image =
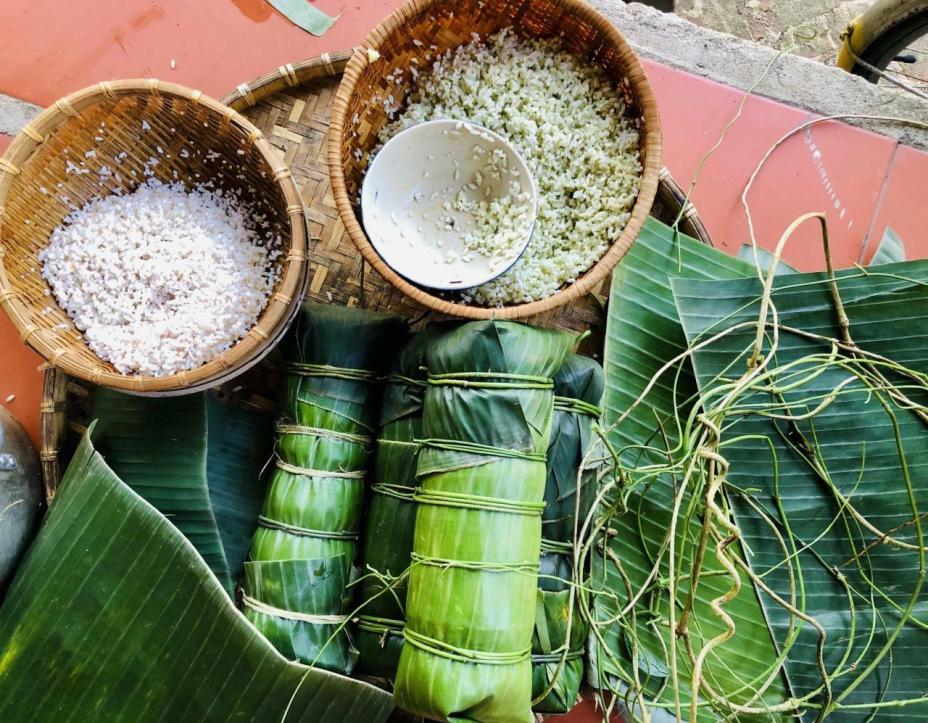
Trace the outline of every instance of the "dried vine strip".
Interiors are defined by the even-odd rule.
[[[402,648],[407,582],[403,576],[410,564],[417,504],[413,500],[416,484],[416,469],[422,426],[422,407],[426,385],[425,356],[428,345],[438,337],[440,327],[433,325],[410,339],[395,361],[386,377],[369,504],[362,546],[362,568],[364,573],[359,588],[361,611],[358,616],[356,641],[360,653],[359,669],[367,674],[389,679],[394,678]]]
[[[594,428],[600,418],[605,379],[602,367],[590,357],[571,355],[554,378],[554,416],[547,456],[546,506],[543,514],[540,571],[532,648],[532,664],[534,710],[545,713],[566,713],[573,707],[578,697],[584,669],[583,656],[588,627],[580,617],[573,582],[585,578],[584,571],[574,569],[575,547],[578,529],[589,513],[596,496],[597,472],[601,467],[602,450]]]
[[[358,657],[346,628],[351,602],[348,586],[357,549],[366,476],[379,410],[380,377],[405,335],[405,323],[400,317],[307,302],[301,309],[287,347],[274,468],[246,569],[245,614],[285,657],[348,674]]]
[[[396,704],[411,712],[438,720],[501,720],[531,723],[531,643],[534,620],[526,611],[534,609],[546,470],[545,459],[553,413],[553,376],[573,347],[576,337],[563,331],[530,327],[510,322],[485,321],[462,325],[430,346],[427,354],[428,380],[423,412],[423,436],[418,464],[417,515],[407,602],[407,624],[395,688]]]

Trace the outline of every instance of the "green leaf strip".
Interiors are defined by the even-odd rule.
[[[289,473],[306,477],[323,478],[363,479],[367,474],[362,470],[342,471],[325,470],[309,468],[292,465],[278,458],[275,462],[275,466],[280,469]]]
[[[441,374],[428,374],[428,384],[435,386],[455,386],[479,389],[553,389],[553,379],[525,374],[505,374],[490,372],[456,372]],[[496,379],[505,381],[491,381]]]
[[[532,516],[541,516],[545,506],[545,502],[524,501],[490,497],[445,491],[423,489],[419,488],[413,498],[418,504],[513,514]]]
[[[263,514],[258,517],[259,526],[264,528],[283,531],[297,536],[314,537],[325,539],[342,540],[356,540],[359,536],[358,531],[337,531],[317,530],[289,524],[267,518]]]
[[[425,565],[446,569],[456,568],[461,569],[503,573],[515,572],[520,573],[528,572],[533,574],[538,571],[538,562],[502,562],[466,561],[426,556],[412,551],[411,558],[414,564]]]
[[[531,648],[510,652],[490,652],[471,650],[451,645],[445,642],[416,632],[407,626],[404,630],[405,641],[417,648],[438,656],[459,662],[495,665],[511,665],[530,659],[531,655]]]
[[[583,657],[585,650],[583,645],[578,649],[565,652],[557,652],[549,654],[535,654],[531,655],[531,660],[533,664],[555,664],[559,663],[563,660],[569,661],[579,659]]]
[[[602,414],[602,409],[598,406],[587,402],[583,400],[555,395],[554,400],[554,410],[560,412],[591,416],[595,419],[599,419]]]
[[[435,449],[484,455],[495,457],[511,458],[539,462],[546,462],[546,453],[526,452],[521,450],[505,448],[460,440],[440,439],[420,439],[416,441],[422,447],[429,447]]]
[[[411,441],[387,439],[381,439],[378,439],[378,444],[389,446],[391,445],[408,447],[418,450],[420,446],[420,443],[416,441]]]
[[[359,369],[342,368],[328,365],[313,364],[304,362],[289,361],[283,364],[283,368],[287,373],[307,377],[321,377],[375,383],[381,378],[375,373],[370,371]]]
[[[298,425],[282,423],[277,423],[276,428],[277,434],[289,434],[329,438],[343,440],[366,446],[371,444],[371,437],[367,435],[356,434],[341,432],[334,430]]]
[[[397,620],[361,614],[357,616],[357,626],[359,630],[375,633],[382,634],[401,635],[405,624],[405,620]]]
[[[373,493],[387,496],[406,501],[414,501],[414,497],[416,488],[410,487],[403,485],[384,483],[377,483],[370,486]]]
[[[304,0],[268,0],[269,4],[295,25],[315,36],[321,36],[333,26],[338,17],[333,18]]]
[[[264,603],[247,595],[243,595],[243,602],[245,606],[253,610],[267,615],[271,615],[283,619],[325,625],[339,625],[345,623],[350,619],[350,615],[323,615],[303,613],[286,610]]]
[[[541,541],[541,549],[542,553],[572,554],[574,550],[574,544],[571,542],[559,541],[547,539],[543,537]]]
[[[410,387],[425,388],[428,386],[428,382],[424,379],[418,379],[399,374],[394,373],[386,376],[385,381],[386,384],[392,384]]]

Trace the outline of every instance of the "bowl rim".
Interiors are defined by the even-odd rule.
[[[471,306],[443,299],[411,283],[391,269],[379,256],[364,232],[347,191],[343,161],[342,142],[346,135],[348,106],[363,70],[380,58],[379,50],[382,40],[394,34],[418,16],[443,6],[453,6],[455,0],[408,0],[379,24],[355,50],[346,67],[333,103],[328,150],[328,163],[333,195],[342,221],[350,238],[367,262],[381,275],[408,297],[429,308],[444,314],[473,319],[497,318],[502,319],[522,318],[546,312],[584,296],[602,282],[618,263],[637,237],[651,209],[658,189],[661,166],[661,128],[656,100],[640,60],[615,26],[600,13],[581,0],[545,0],[595,27],[607,43],[616,49],[625,67],[625,77],[629,83],[640,113],[639,148],[644,158],[638,193],[628,220],[619,235],[610,244],[605,254],[577,280],[547,297],[536,301],[500,307]],[[526,6],[537,0],[526,0]]]
[[[421,281],[417,281],[393,266],[378,252],[385,264],[398,274],[412,283],[428,288],[443,291],[465,291],[489,282],[508,272],[521,258],[532,239],[537,222],[538,208],[538,191],[534,176],[521,154],[509,141],[499,134],[472,121],[450,118],[442,118],[420,122],[401,130],[384,144],[381,151],[401,137],[411,135],[424,129],[442,126],[452,126],[456,128],[467,125],[491,136],[495,142],[512,154],[527,178],[530,189],[531,222],[528,229],[519,245],[518,250],[507,263],[505,267],[466,285],[431,284]],[[371,211],[376,199],[371,199],[368,186],[366,182],[383,153],[379,152],[371,162],[361,187],[360,200],[361,224],[371,245],[377,250],[377,243],[371,239],[371,234],[367,233],[368,224],[364,220],[366,205]]]
[[[0,158],[0,304],[19,333],[20,340],[38,353],[51,365],[74,377],[129,393],[166,396],[191,393],[220,384],[236,376],[260,361],[289,327],[299,307],[307,281],[308,234],[302,200],[292,176],[281,155],[267,140],[262,131],[236,110],[197,90],[178,84],[152,78],[106,81],[83,88],[56,101],[25,125]],[[9,252],[3,243],[4,203],[23,164],[71,118],[79,116],[83,110],[99,103],[134,96],[168,96],[203,106],[226,123],[237,125],[246,140],[257,149],[283,195],[290,226],[289,245],[282,263],[282,278],[276,291],[272,293],[256,324],[230,348],[218,357],[195,368],[163,376],[123,374],[106,368],[107,363],[91,350],[95,364],[74,353],[74,344],[63,344],[58,333],[34,323],[32,307],[20,298],[7,273],[5,257]]]

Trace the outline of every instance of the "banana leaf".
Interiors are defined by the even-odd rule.
[[[811,696],[804,718],[814,720],[821,705],[839,721],[928,719],[928,677],[924,663],[928,593],[924,588],[924,547],[916,522],[928,505],[928,425],[906,404],[894,403],[885,385],[866,385],[846,367],[821,361],[833,351],[829,339],[840,337],[825,274],[802,274],[775,280],[772,299],[781,326],[779,344],[770,361],[783,401],[810,415],[803,419],[773,419],[755,412],[771,402],[771,394],[757,390],[738,402],[749,411],[731,422],[723,435],[732,509],[751,554],[751,566],[783,600],[797,592],[798,605],[826,632],[822,664],[830,677],[831,695],[816,692],[824,682],[818,659],[819,633],[765,593],[761,595],[778,647],[786,648],[791,625],[801,624],[798,637],[788,650],[786,665],[796,698]],[[850,323],[850,334],[858,348],[914,369],[914,376],[902,376],[885,366],[886,382],[898,386],[924,411],[928,397],[928,262],[922,261],[837,272],[837,287]],[[760,285],[756,279],[720,282],[674,280],[674,293],[690,343],[759,316]],[[755,332],[751,327],[730,333],[696,353],[695,366],[701,389],[743,373]],[[801,385],[790,388],[780,376],[789,363],[814,373]],[[840,361],[853,356],[846,350],[838,350]],[[791,328],[822,336],[809,339]],[[817,410],[818,400],[833,398],[829,404]],[[820,355],[814,362],[802,362],[810,354]],[[787,563],[784,544],[793,554]]]
[[[95,390],[91,419],[98,419],[95,437],[97,448],[115,474],[171,521],[194,546],[231,596],[233,581],[211,502],[207,476],[207,414],[204,394],[157,398],[128,395],[102,387]]]
[[[773,253],[762,247],[755,247],[749,244],[744,244],[738,250],[736,257],[749,263],[752,267],[756,267],[766,273],[773,265],[774,261],[774,257]],[[777,262],[776,274],[790,274],[797,273],[797,270],[781,260]]]
[[[575,612],[568,632],[569,590],[551,591],[539,589],[536,603],[532,661],[533,695],[536,699],[545,692],[541,701],[533,706],[534,711],[547,714],[560,714],[569,712],[577,703],[584,672],[583,658],[584,644],[587,633],[586,627],[580,623],[580,615]],[[562,663],[562,653],[544,652],[557,650],[569,641],[569,647],[566,662]],[[544,561],[540,569],[543,575],[546,568]]]
[[[233,583],[239,582],[243,574],[243,566],[248,553],[255,524],[266,490],[261,478],[261,471],[267,461],[273,447],[273,428],[269,414],[218,401],[211,395],[206,395],[207,426],[207,481],[210,501]]]
[[[275,458],[267,493],[254,536],[246,578],[244,603],[254,624],[286,654],[306,663],[348,674],[358,657],[347,627],[350,609],[349,586],[359,538],[367,471],[373,446],[372,436],[379,413],[380,377],[405,339],[406,321],[393,315],[305,302],[285,343],[284,370]]]
[[[361,610],[357,625],[356,641],[360,653],[359,670],[369,675],[391,680],[395,675],[402,647],[407,584],[405,579],[396,580],[409,568],[417,504],[412,499],[416,485],[417,440],[422,436],[422,408],[426,375],[424,368],[426,349],[439,335],[434,325],[412,337],[397,357],[386,380],[382,405],[372,487],[362,544],[362,577],[358,592],[358,600]]]
[[[870,263],[870,267],[888,263],[894,263],[901,262],[906,260],[906,256],[904,244],[902,240],[899,236],[891,227],[887,227],[882,238],[875,254]]]
[[[634,470],[666,462],[668,451],[680,443],[675,417],[686,417],[698,390],[689,361],[673,365],[646,393],[648,384],[661,367],[686,350],[687,343],[672,296],[670,278],[678,275],[714,280],[755,275],[754,266],[702,244],[649,218],[641,234],[614,273],[608,310],[608,323],[604,362],[606,378],[604,421],[610,443],[625,469]],[[626,490],[623,504],[610,496],[606,531],[595,542],[591,555],[593,615],[600,622],[589,638],[588,680],[594,687],[626,691],[631,710],[646,705],[652,714],[673,705],[675,686],[685,707],[689,705],[691,672],[684,640],[673,635],[668,626],[667,555],[663,555],[657,577],[648,577],[670,528],[676,480],[665,474]],[[750,697],[754,685],[766,675],[777,654],[756,593],[746,578],[739,594],[726,608],[736,623],[738,635],[709,656],[705,663],[706,677],[721,694],[738,703]],[[720,565],[710,553],[705,560],[703,577],[697,590],[688,638],[696,650],[722,629],[708,602],[727,591],[729,583],[717,576]],[[682,570],[692,565],[691,540],[698,539],[701,524],[697,516],[677,529],[676,547],[689,552],[680,563]],[[789,697],[784,682],[777,678],[763,699],[775,704]],[[676,645],[680,668],[677,681],[670,680],[670,645]],[[681,606],[688,595],[688,581],[680,580],[676,605]],[[625,616],[618,615],[640,589],[646,592]],[[705,704],[700,706],[700,719],[713,720],[718,716]],[[694,502],[687,493],[681,507],[686,510]],[[632,405],[644,393],[643,404]]]
[[[286,659],[294,660],[315,651],[316,657],[309,661],[312,666],[348,675],[354,667],[357,656],[343,621],[351,610],[351,600],[348,587],[352,570],[351,562],[343,555],[322,559],[291,559],[245,563],[245,588],[261,595],[260,599],[248,597],[245,601],[244,615]],[[300,611],[286,617],[279,611]],[[333,619],[327,623],[321,620],[329,615]],[[303,615],[310,615],[310,621],[303,619]]]
[[[593,428],[598,423],[605,382],[603,370],[599,363],[588,357],[571,355],[554,377],[554,413],[547,458],[546,504],[542,517],[542,553],[532,650],[534,711],[545,713],[566,713],[575,705],[583,675],[583,654],[587,628],[582,620],[576,599],[571,601],[569,583],[586,578],[585,571],[574,571],[574,547],[576,535],[591,509],[597,492],[597,474],[603,454]]]
[[[242,575],[242,568],[264,493],[259,473],[271,449],[271,420],[266,414],[225,403],[203,394],[174,397],[144,397],[128,395],[104,388],[95,389],[91,418],[97,420],[95,437],[98,449],[115,473],[171,521],[194,545],[229,593]]]
[[[553,377],[575,345],[575,337],[567,332],[493,320],[464,324],[431,345],[426,356],[430,379],[424,400],[421,443],[417,471],[420,487],[415,496],[418,505],[408,591],[405,639],[395,683],[395,698],[399,707],[431,719],[457,721],[471,720],[531,723],[531,652],[546,471],[545,460],[553,414]]]
[[[84,723],[94,721],[145,723],[149,721],[303,721],[307,723],[342,723],[346,721],[385,721],[392,706],[389,695],[369,685],[286,661],[242,617],[191,543],[159,512],[119,479],[94,449],[88,433],[79,446],[39,532],[16,575],[0,613],[0,720],[21,723]]]

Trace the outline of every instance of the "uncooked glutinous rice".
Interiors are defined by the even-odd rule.
[[[232,347],[256,323],[276,282],[275,260],[280,254],[280,240],[264,218],[254,216],[232,196],[201,186],[188,192],[181,184],[165,184],[152,179],[130,194],[95,199],[71,214],[52,232],[48,246],[40,253],[42,272],[59,304],[82,331],[90,348],[122,373],[163,376],[200,366]]]
[[[563,49],[557,40],[524,40],[506,29],[484,40],[480,39],[447,52],[433,62],[430,74],[421,73],[406,108],[398,115],[395,106],[387,109],[392,121],[381,130],[378,140],[383,144],[403,129],[421,122],[441,118],[468,120],[505,136],[520,153],[533,174],[538,190],[538,215],[533,237],[521,259],[506,274],[465,294],[465,299],[492,306],[540,300],[575,280],[600,259],[625,226],[638,193],[641,172],[638,129],[627,114],[622,95],[600,67]]]

